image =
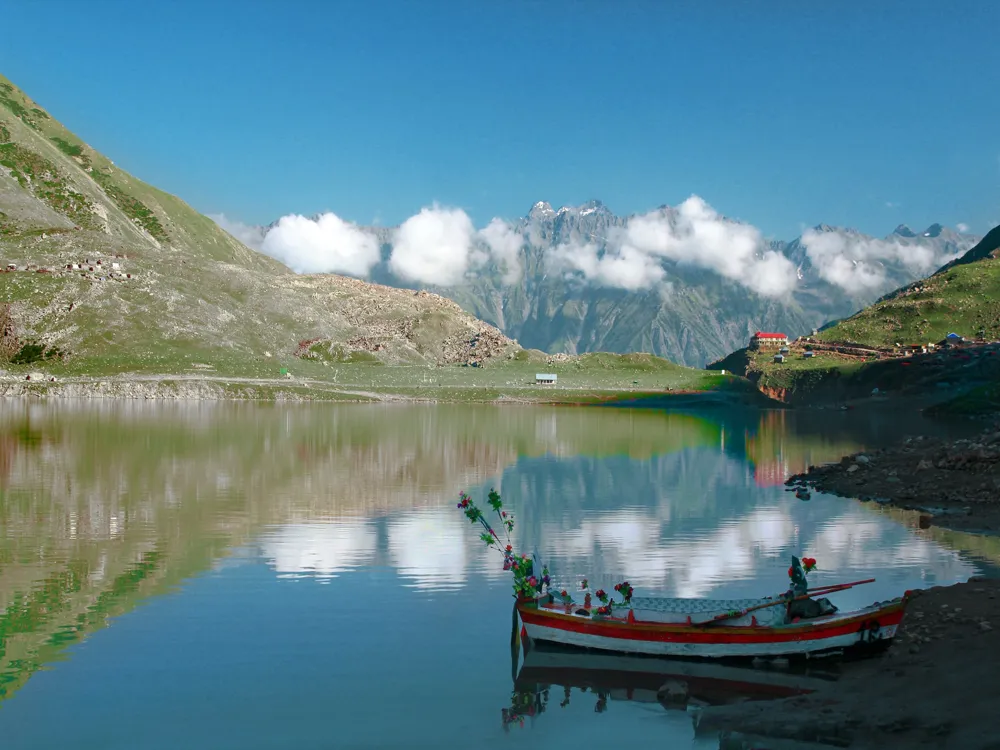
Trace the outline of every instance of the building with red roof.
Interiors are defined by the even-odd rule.
[[[787,335],[785,333],[757,331],[751,338],[750,343],[750,349],[760,349],[765,348],[787,346],[789,342]]]

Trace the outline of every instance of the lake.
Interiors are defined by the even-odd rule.
[[[593,674],[543,669],[530,679],[553,687],[512,685],[521,661],[511,664],[511,580],[454,504],[461,489],[481,503],[495,486],[516,516],[515,547],[539,555],[566,586],[630,580],[638,595],[745,597],[783,592],[790,554],[817,557],[816,585],[877,575],[878,582],[834,596],[843,609],[992,570],[1000,556],[996,541],[936,529],[919,530],[913,514],[817,494],[805,503],[783,489],[787,475],[899,436],[944,429],[889,413],[716,411],[677,413],[600,408],[379,405],[262,405],[5,401],[0,409],[0,734],[5,748],[212,748],[538,748],[609,742],[680,748],[717,748],[718,738],[695,737],[690,713],[665,708],[629,683],[605,689]],[[501,711],[527,699],[537,706],[547,695],[545,711],[504,726]]]

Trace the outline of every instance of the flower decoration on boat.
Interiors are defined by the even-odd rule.
[[[816,559],[809,557],[803,557],[800,562],[798,557],[792,556],[792,565],[788,568],[788,573],[792,586],[792,591],[797,595],[802,595],[806,593],[808,586],[806,575],[817,567]]]
[[[614,590],[622,595],[624,604],[628,605],[631,601],[633,591],[632,587],[627,580],[623,582],[615,585]]]
[[[501,496],[492,488],[488,495],[488,503],[505,533],[505,538],[502,542],[499,535],[469,495],[463,491],[459,493],[459,501],[456,505],[473,524],[479,524],[484,528],[479,538],[490,548],[495,549],[503,555],[503,570],[512,572],[514,579],[513,587],[515,596],[521,598],[535,598],[550,585],[549,570],[543,567],[540,577],[535,571],[534,560],[523,554],[515,554],[510,538],[514,525],[514,518],[512,513],[503,509]]]
[[[540,576],[535,567],[535,560],[523,554],[515,553],[510,537],[514,527],[514,517],[512,513],[504,509],[501,496],[492,488],[488,494],[488,504],[506,535],[502,541],[497,531],[469,495],[465,491],[460,492],[457,507],[473,524],[481,524],[480,538],[487,547],[495,549],[502,554],[504,571],[510,571],[514,579],[513,588],[515,597],[522,599],[536,599],[543,594],[548,594],[550,603],[557,598],[564,605],[574,604],[572,595],[564,589],[556,595],[550,591],[551,581],[548,569],[543,566]],[[614,601],[602,588],[593,594],[604,605],[593,610],[588,578],[583,578],[579,589],[585,592],[584,607],[595,614],[611,616],[614,606],[630,606],[634,590],[627,580],[614,586],[614,590],[622,597],[622,601]]]

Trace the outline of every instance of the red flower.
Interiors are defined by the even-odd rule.
[[[512,550],[512,546],[508,544],[506,547],[506,551],[509,552],[513,551]]]
[[[595,594],[599,599],[603,600],[606,596],[606,592],[602,589],[599,589]]]
[[[581,583],[581,589],[586,589],[588,585],[588,583],[587,579],[583,579]]]
[[[568,595],[566,590],[562,590],[560,593],[560,596],[563,597],[567,597]]]
[[[788,576],[791,577],[792,577],[794,572],[794,568],[790,566],[788,570]]]

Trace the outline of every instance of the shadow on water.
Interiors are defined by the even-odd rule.
[[[778,411],[726,411],[667,413],[650,410],[387,405],[287,406],[210,404],[52,403],[7,402],[0,413],[0,734],[20,713],[4,709],[40,671],[80,651],[75,647],[143,603],[160,602],[159,618],[183,605],[192,586],[220,581],[211,601],[227,602],[242,576],[251,576],[254,595],[219,611],[204,633],[250,616],[237,609],[261,601],[295,592],[309,616],[330,616],[330,628],[349,627],[323,597],[348,581],[384,592],[371,606],[388,607],[389,594],[406,599],[412,615],[434,632],[450,597],[474,598],[478,609],[451,611],[477,628],[494,616],[506,628],[508,581],[470,536],[451,499],[459,489],[500,488],[518,515],[518,547],[539,550],[565,578],[625,574],[639,587],[684,595],[769,593],[776,560],[807,546],[833,574],[882,569],[887,589],[958,579],[984,560],[1000,563],[1000,544],[937,529],[919,530],[889,509],[818,497],[800,504],[780,487],[788,475],[910,433],[931,434],[937,426],[894,416]],[[648,695],[651,683],[669,674],[659,665],[641,686],[627,667],[595,669],[528,660],[514,681],[602,691],[611,702],[621,694]],[[300,652],[280,653],[282,642],[298,643],[297,623],[242,645],[287,670]],[[88,694],[99,697],[122,687],[111,672],[88,676]],[[43,677],[47,691],[59,687],[66,663]],[[356,638],[384,639],[378,618]],[[691,696],[703,701],[713,677],[704,677]],[[116,635],[110,632],[100,643],[115,660]],[[468,670],[452,677],[471,686],[477,678]],[[42,688],[33,693],[39,711],[47,710]],[[338,654],[330,669],[344,669],[346,656]],[[317,642],[336,655],[324,631]],[[579,686],[564,675],[589,674]],[[463,651],[453,666],[475,657]],[[302,579],[330,586],[305,587]]]

